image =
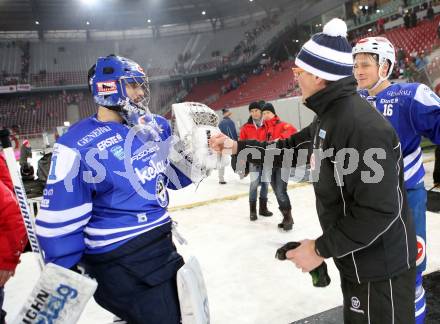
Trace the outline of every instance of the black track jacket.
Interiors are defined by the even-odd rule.
[[[247,155],[250,162],[287,167],[301,163],[301,149],[309,156],[314,184],[317,211],[323,234],[316,241],[316,247],[323,257],[333,257],[336,265],[344,278],[356,282],[384,280],[399,274],[415,265],[416,249],[416,238],[404,185],[402,156],[398,136],[387,120],[356,93],[356,80],[351,76],[332,83],[306,100],[305,105],[316,113],[317,117],[309,126],[285,140],[281,140],[274,143],[251,141],[238,141],[238,154]],[[252,157],[248,154],[257,151]]]

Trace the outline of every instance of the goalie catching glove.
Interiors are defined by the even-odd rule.
[[[222,168],[230,164],[230,156],[220,155],[214,152],[209,148],[208,143],[209,138],[216,134],[221,133],[218,127],[219,122],[219,118],[213,110],[204,104],[192,102],[185,102],[172,105],[172,111],[175,118],[175,133],[178,137],[170,153],[169,160],[196,184],[208,176],[211,170]]]

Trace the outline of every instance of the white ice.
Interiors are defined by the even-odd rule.
[[[276,249],[288,241],[296,241],[306,238],[316,238],[321,232],[315,208],[315,200],[312,187],[309,183],[288,190],[293,206],[294,229],[289,232],[279,232],[276,225],[281,219],[274,195],[269,195],[269,209],[274,212],[274,216],[267,218],[261,217],[255,222],[249,222],[248,201],[248,177],[241,181],[230,169],[226,173],[227,185],[219,185],[216,174],[212,175],[197,188],[192,186],[176,192],[170,191],[170,208],[173,219],[179,223],[178,230],[188,241],[190,245],[182,247],[177,244],[179,251],[185,256],[196,255],[202,267],[208,291],[212,324],[285,324],[340,305],[342,301],[338,271],[331,260],[327,260],[332,281],[327,288],[313,288],[309,274],[304,274],[288,261],[279,261],[274,258]],[[39,270],[33,255],[28,253],[23,255],[15,275],[6,285],[4,309],[9,313],[7,318],[12,319],[26,299],[38,277]],[[428,272],[440,270],[440,215],[427,212],[427,238]],[[88,324],[112,322],[113,316],[91,300],[83,313],[79,323]],[[431,187],[433,162],[429,162],[424,165],[428,171],[426,177],[426,188]],[[193,203],[197,203],[198,207],[182,209]],[[432,160],[432,154],[425,157]]]

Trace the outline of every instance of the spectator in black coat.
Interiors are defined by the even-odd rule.
[[[410,17],[411,25],[411,27],[416,27],[417,23],[417,16],[415,11],[413,9]]]
[[[3,148],[7,148],[12,146],[10,138],[10,131],[6,127],[2,127],[2,128],[0,131],[0,139],[1,145]]]
[[[234,121],[230,118],[232,114],[232,112],[228,109],[224,108],[223,110],[222,108],[223,117],[222,121],[219,124],[219,128],[222,133],[235,140],[239,139],[238,138],[237,132]],[[219,183],[222,184],[226,184],[224,177],[225,168],[221,168],[218,172],[219,179]]]
[[[430,20],[431,21],[433,21],[434,17],[434,11],[432,7],[431,2],[428,7],[427,12],[426,18]]]
[[[404,25],[406,29],[409,29],[410,27],[410,22],[411,18],[409,12],[406,12],[403,18],[404,22]]]

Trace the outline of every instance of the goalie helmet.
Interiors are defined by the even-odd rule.
[[[129,59],[123,57],[112,55],[105,57],[100,57],[95,64],[89,69],[88,74],[89,89],[93,96],[95,102],[99,105],[121,113],[124,117],[129,113],[134,111],[139,115],[145,114],[148,110],[148,106],[150,98],[149,82],[148,77],[141,66],[137,63]],[[137,94],[134,98],[127,93],[127,87],[135,88]]]

